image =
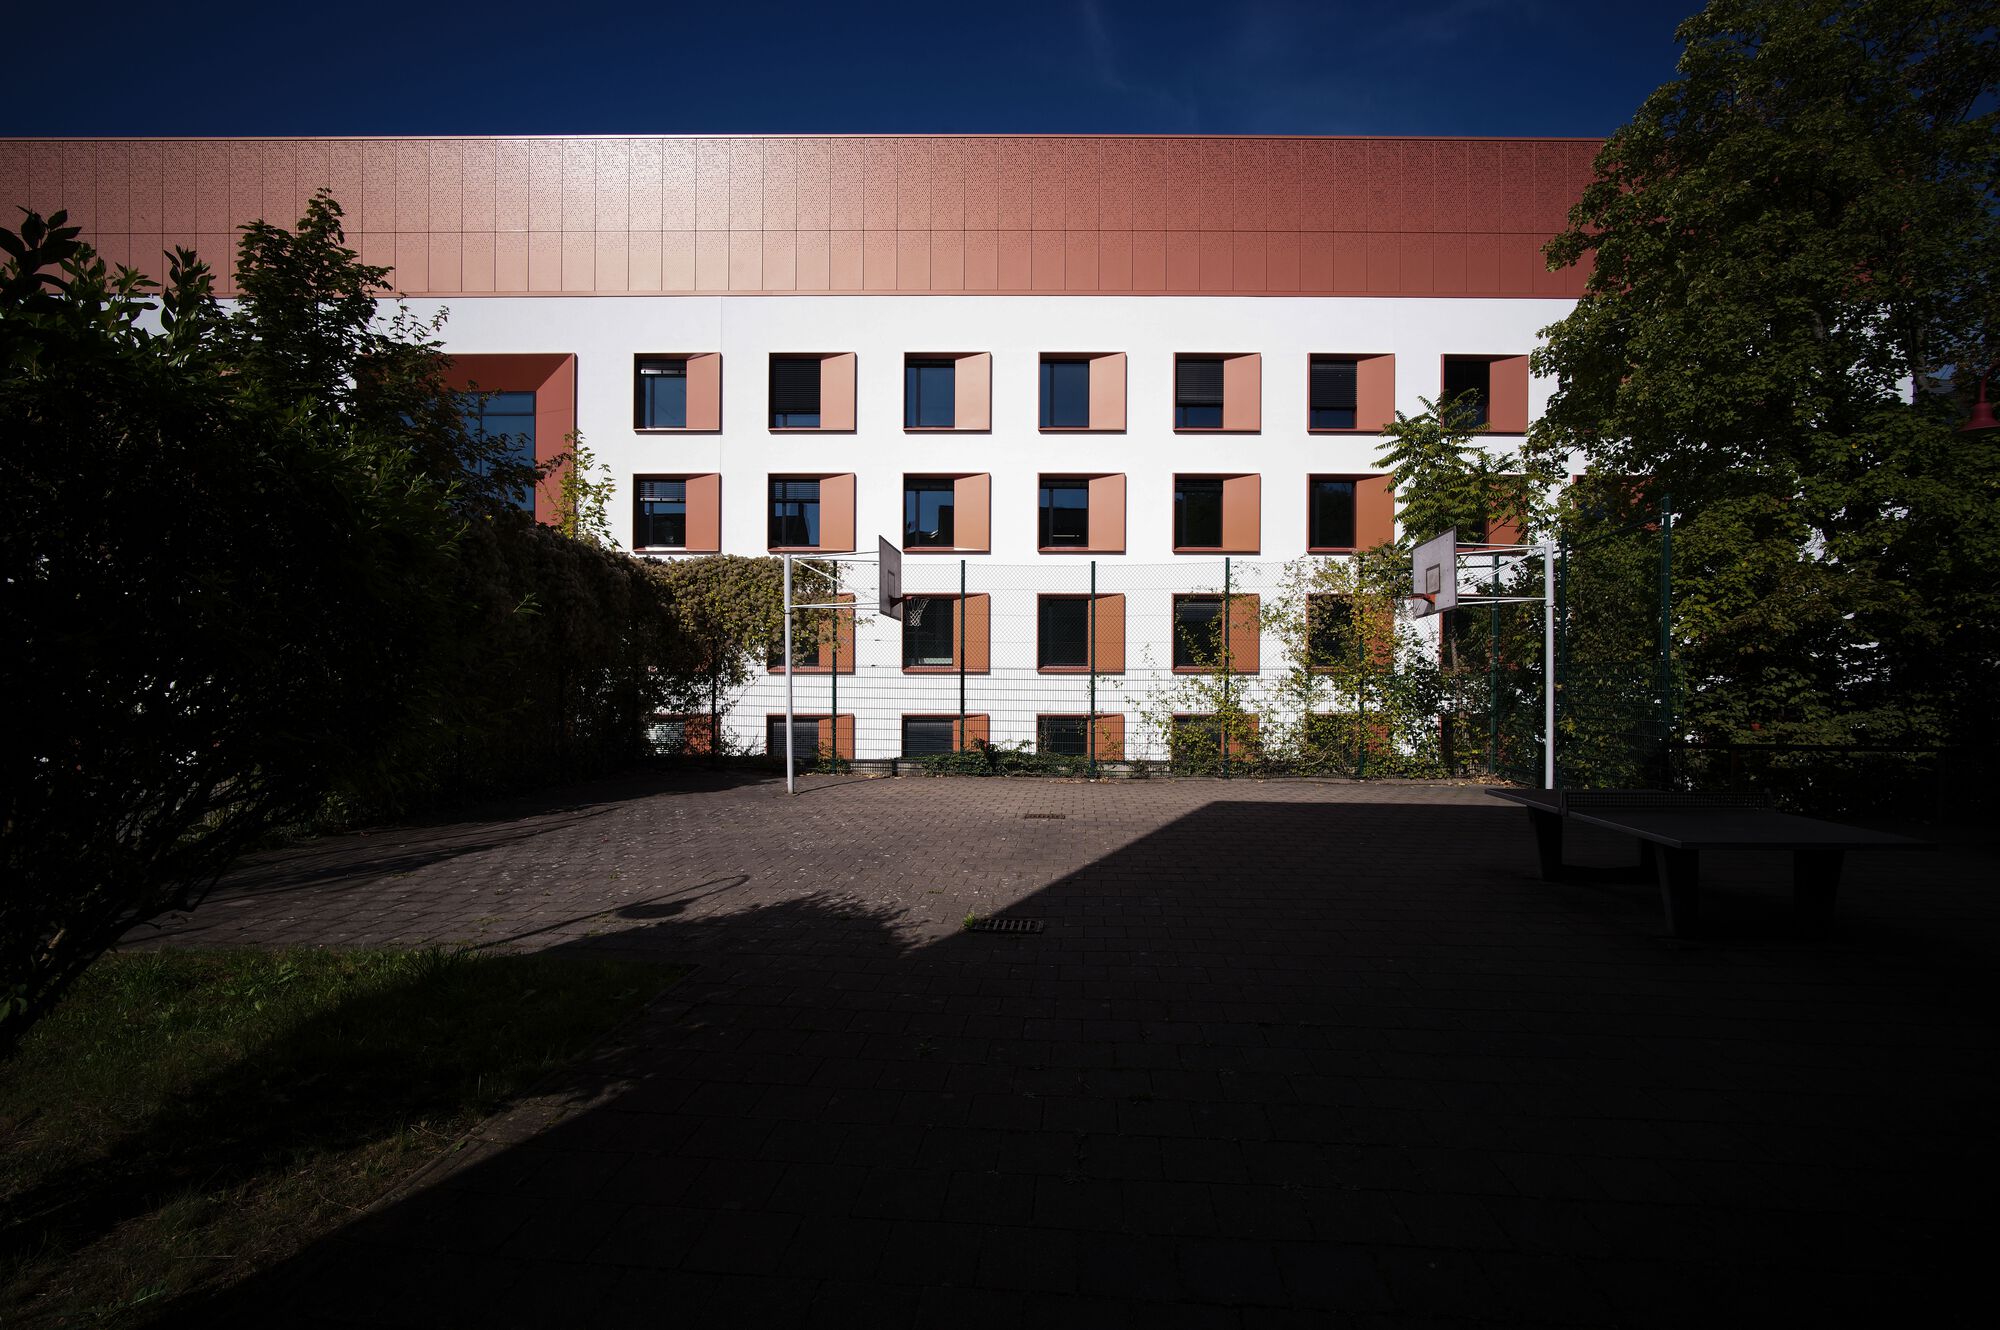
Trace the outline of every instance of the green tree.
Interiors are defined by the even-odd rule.
[[[1579,452],[1602,482],[1674,500],[1675,640],[1698,736],[1838,742],[1975,742],[1992,736],[2000,710],[1991,680],[2000,660],[2000,442],[1958,433],[1972,385],[2000,350],[1995,259],[2000,256],[1999,7],[1991,0],[1717,0],[1682,26],[1679,77],[1656,91],[1599,154],[1594,181],[1546,252],[1552,267],[1592,261],[1584,296],[1533,359],[1559,386],[1531,438],[1531,453],[1553,465]],[[1587,539],[1593,515],[1579,511],[1574,534]]]

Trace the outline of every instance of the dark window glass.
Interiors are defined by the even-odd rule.
[[[1309,507],[1310,511],[1309,546],[1313,548],[1352,548],[1355,544],[1356,520],[1355,485],[1352,480],[1316,478],[1310,481]]]
[[[653,728],[653,741],[656,748],[663,753],[677,754],[685,751],[687,742],[686,721],[684,717],[656,717]]]
[[[1038,752],[1043,754],[1080,757],[1088,755],[1088,718],[1084,716],[1045,716],[1038,719]]]
[[[770,407],[772,428],[817,428],[820,424],[821,359],[814,357],[773,357],[770,367]]]
[[[1039,598],[1038,621],[1038,666],[1045,668],[1066,667],[1087,667],[1089,663],[1089,602],[1087,597],[1045,596]]]
[[[1040,519],[1039,542],[1042,548],[1085,547],[1089,542],[1089,487],[1085,480],[1051,480],[1043,483],[1040,489]]]
[[[906,428],[952,428],[955,424],[955,363],[949,360],[908,360],[906,364],[905,386],[906,392],[905,417]]]
[[[795,716],[793,720],[793,755],[796,762],[815,763],[819,757],[820,731],[818,719]],[[782,760],[785,755],[785,723],[783,715],[767,717],[767,754]]]
[[[953,480],[941,478],[917,478],[906,481],[904,544],[906,548],[951,547],[954,543],[954,520],[955,486]]]
[[[1219,479],[1177,479],[1175,491],[1174,542],[1177,549],[1213,549],[1222,546],[1223,481]]]
[[[1222,598],[1213,596],[1179,596],[1174,600],[1174,622],[1173,665],[1177,668],[1212,668],[1221,651],[1220,630]]]
[[[1176,362],[1175,428],[1219,428],[1222,423],[1224,373],[1221,359],[1181,357]]]
[[[1358,406],[1357,360],[1314,357],[1310,363],[1310,412],[1309,427],[1313,429],[1356,429]]]
[[[1041,428],[1089,428],[1089,362],[1084,360],[1045,360],[1041,362],[1040,420]]]
[[[1468,393],[1473,394],[1463,405],[1468,414],[1468,423],[1474,426],[1487,424],[1489,416],[1491,365],[1487,360],[1463,358],[1447,358],[1443,366],[1443,393],[1446,400]]]
[[[466,432],[477,438],[501,445],[502,460],[511,464],[532,468],[536,463],[535,408],[536,393],[530,391],[462,394],[460,401]],[[506,497],[518,507],[533,511],[534,495],[530,485],[517,485],[508,489]],[[479,475],[491,475],[491,467],[483,462],[472,469]]]
[[[1356,662],[1360,657],[1361,639],[1354,623],[1352,606],[1347,597],[1337,594],[1322,593],[1309,595],[1307,603],[1307,645],[1310,665],[1318,666]]]
[[[906,597],[904,601],[903,636],[905,667],[932,666],[950,666],[954,664],[953,648],[959,601],[950,597]]]
[[[902,722],[902,756],[909,757],[949,753],[954,751],[955,717],[911,717],[905,716]]]
[[[640,429],[685,428],[687,423],[686,364],[685,359],[645,358],[637,362],[635,381],[635,427]]]
[[[634,542],[635,548],[656,547],[680,548],[686,546],[686,482],[682,480],[642,480],[637,484]]]
[[[816,480],[771,480],[770,485],[770,519],[769,544],[773,547],[815,547],[819,540],[819,500],[820,482]]]
[[[1222,739],[1222,724],[1214,715],[1177,715],[1172,717],[1169,740],[1171,761],[1201,761],[1220,754]]]

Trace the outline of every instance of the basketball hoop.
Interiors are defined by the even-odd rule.
[[[1413,621],[1431,616],[1437,612],[1435,595],[1419,592],[1396,599],[1396,616],[1405,621]]]

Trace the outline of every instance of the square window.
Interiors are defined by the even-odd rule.
[[[1088,716],[1041,716],[1037,723],[1037,751],[1042,754],[1085,758],[1089,752],[1088,729]]]
[[[1200,429],[1221,428],[1223,421],[1224,383],[1223,361],[1219,358],[1178,357],[1176,363],[1175,406],[1175,429]]]
[[[1350,549],[1356,546],[1356,483],[1350,479],[1314,477],[1309,482],[1309,547],[1315,549]]]
[[[817,546],[819,540],[820,484],[818,480],[788,480],[772,479],[770,483],[769,543],[772,548],[808,548]]]
[[[1491,362],[1482,358],[1447,357],[1443,364],[1442,391],[1445,402],[1470,394],[1459,405],[1464,415],[1462,423],[1471,428],[1488,424],[1491,393]]]
[[[1089,428],[1090,365],[1088,360],[1053,360],[1044,358],[1041,362],[1040,427],[1044,429],[1067,428]]]
[[[952,753],[955,749],[954,741],[956,721],[954,717],[927,717],[905,716],[902,721],[902,756],[913,757]]]
[[[684,429],[687,425],[687,361],[683,358],[641,358],[636,361],[635,382],[635,429]]]
[[[1088,597],[1042,595],[1038,602],[1038,668],[1088,668],[1090,664],[1090,606]]]
[[[928,428],[950,429],[956,425],[955,400],[956,366],[952,360],[906,359],[905,384],[905,429]]]
[[[1316,357],[1311,357],[1309,369],[1309,428],[1315,430],[1349,430],[1357,427],[1358,409],[1357,360],[1353,358]]]
[[[905,597],[903,604],[903,663],[905,667],[949,667],[954,665],[955,619],[960,602],[956,597],[916,597]]]
[[[771,428],[819,428],[821,420],[821,391],[822,362],[819,357],[785,357],[773,356],[770,363],[770,412]]]
[[[1217,716],[1198,715],[1176,715],[1171,718],[1169,734],[1169,762],[1176,767],[1192,763],[1198,766],[1220,758],[1223,741],[1223,724]]]
[[[460,394],[459,402],[465,429],[481,446],[486,455],[469,468],[475,476],[492,476],[496,463],[511,470],[536,466],[535,408],[536,394],[532,391]],[[534,502],[533,486],[524,472],[517,472],[522,483],[509,483],[502,491],[502,496],[513,505],[533,512]]]
[[[1177,478],[1174,499],[1174,544],[1177,549],[1219,549],[1223,542],[1223,479]]]
[[[820,730],[818,719],[795,715],[793,719],[793,756],[795,761],[811,763],[818,761],[820,745]],[[767,717],[767,755],[781,759],[785,757],[785,719],[782,714]]]
[[[954,543],[955,482],[948,478],[915,477],[905,480],[904,544],[905,548],[952,548]]]
[[[1361,656],[1362,638],[1354,619],[1353,604],[1349,597],[1334,593],[1313,593],[1307,598],[1307,650],[1309,667],[1321,667],[1357,662]]]
[[[1083,548],[1089,545],[1089,483],[1080,479],[1046,479],[1040,485],[1039,542],[1041,548]]]
[[[1172,663],[1176,669],[1213,669],[1221,653],[1222,597],[1207,595],[1184,595],[1174,597],[1174,633]]]
[[[634,548],[684,548],[687,543],[687,485],[685,480],[639,479],[635,499]]]

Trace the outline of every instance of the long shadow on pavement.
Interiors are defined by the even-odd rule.
[[[1544,886],[1525,874],[1526,841],[1505,809],[1223,800],[1209,804],[1024,897],[1007,913],[1046,922],[1040,935],[961,934],[913,945],[897,916],[819,894],[702,917],[626,918],[626,931],[565,945],[699,960],[703,967],[611,1048],[459,1166],[227,1296],[182,1309],[187,1323],[412,1325],[701,1324],[1321,1324],[1343,1313],[1400,1325],[1434,1320],[1609,1325],[1938,1321],[1986,1229],[1995,1038],[1979,960],[1930,948],[1915,934],[1820,945],[1672,945],[1659,938],[1642,889]],[[1521,861],[1493,862],[1504,839]]]

